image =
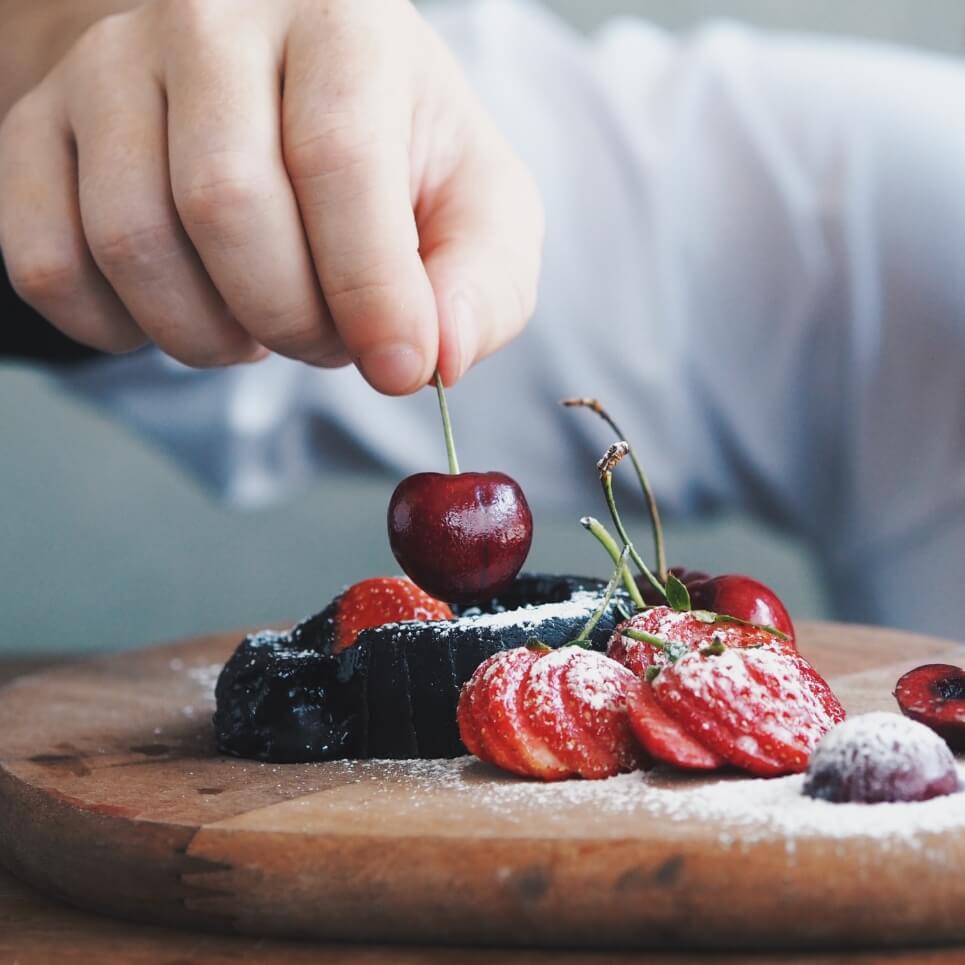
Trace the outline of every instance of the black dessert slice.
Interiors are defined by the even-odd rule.
[[[336,657],[322,657],[315,651],[301,648],[289,634],[266,631],[244,639],[221,672],[215,690],[217,708],[214,717],[217,745],[222,751],[241,757],[284,763],[362,756],[365,742],[365,710],[363,678]]]
[[[471,609],[461,608],[453,621],[393,623],[363,631],[353,647],[333,656],[335,600],[320,613],[297,625],[288,634],[262,633],[245,639],[225,666],[216,689],[217,709],[214,718],[218,747],[226,753],[276,762],[317,761],[345,758],[453,757],[466,753],[457,733],[456,710],[460,689],[484,660],[498,651],[518,647],[534,639],[556,648],[574,639],[600,601],[603,581],[576,577],[522,575],[503,594]],[[614,605],[605,613],[590,638],[597,648],[603,650],[617,619]]]

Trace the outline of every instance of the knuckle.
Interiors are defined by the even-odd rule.
[[[9,281],[15,292],[27,303],[57,301],[66,298],[75,293],[81,282],[83,274],[82,265],[74,253],[66,249],[52,246],[27,250],[13,246],[13,250],[4,254]]]
[[[161,13],[164,23],[179,33],[203,39],[215,32],[220,32],[223,22],[226,4],[223,0],[164,0]]]
[[[342,322],[351,322],[355,320],[364,320],[368,322],[377,322],[387,319],[392,320],[400,310],[400,300],[397,286],[388,281],[355,276],[346,278],[326,286],[325,291],[326,300],[334,316]]]
[[[90,63],[98,63],[103,59],[104,51],[122,51],[130,46],[128,30],[130,15],[124,12],[105,15],[86,28],[76,41],[70,55],[73,62]]]
[[[186,182],[175,186],[175,200],[179,212],[186,223],[196,227],[213,227],[236,224],[250,216],[251,212],[266,202],[270,197],[265,175],[252,171],[244,165],[222,162],[197,165],[191,176]]]
[[[326,357],[336,350],[338,343],[327,319],[301,306],[295,307],[286,306],[262,312],[261,319],[262,326],[258,333],[259,342],[278,354],[293,358]]]
[[[329,115],[319,130],[294,143],[285,144],[285,163],[291,177],[296,180],[310,179],[343,172],[376,156],[386,141],[385,136],[354,119],[341,115]]]
[[[49,113],[40,105],[41,97],[36,89],[22,97],[11,106],[0,124],[0,145],[14,145],[21,139],[29,136],[31,131],[36,129],[36,125],[44,120],[45,115]]]
[[[149,222],[142,225],[119,222],[102,222],[87,229],[88,241],[97,263],[108,273],[120,269],[147,267],[168,254],[177,246],[176,232],[171,224],[163,222]]]

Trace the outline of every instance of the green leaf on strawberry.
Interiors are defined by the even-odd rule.
[[[689,592],[685,584],[673,573],[669,573],[667,579],[666,587],[667,595],[667,600],[672,609],[678,612],[689,612],[692,608],[691,600]]]

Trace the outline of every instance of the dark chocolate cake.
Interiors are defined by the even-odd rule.
[[[603,581],[578,577],[523,575],[502,595],[473,608],[456,608],[455,620],[388,624],[363,631],[353,647],[333,655],[335,599],[321,612],[284,633],[267,631],[245,638],[226,664],[217,683],[214,722],[219,749],[228,754],[274,762],[322,761],[343,758],[447,758],[467,753],[457,734],[456,711],[460,689],[480,664],[493,653],[536,640],[555,648],[574,640],[602,599]],[[603,650],[617,619],[618,595],[591,634],[592,645]]]

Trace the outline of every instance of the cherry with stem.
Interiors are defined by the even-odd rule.
[[[387,521],[390,546],[401,568],[419,587],[440,600],[467,605],[491,600],[511,585],[526,559],[532,540],[533,518],[522,490],[514,480],[500,472],[460,472],[444,388],[438,371],[434,379],[443,427],[449,473],[418,473],[401,480],[390,500]]]

